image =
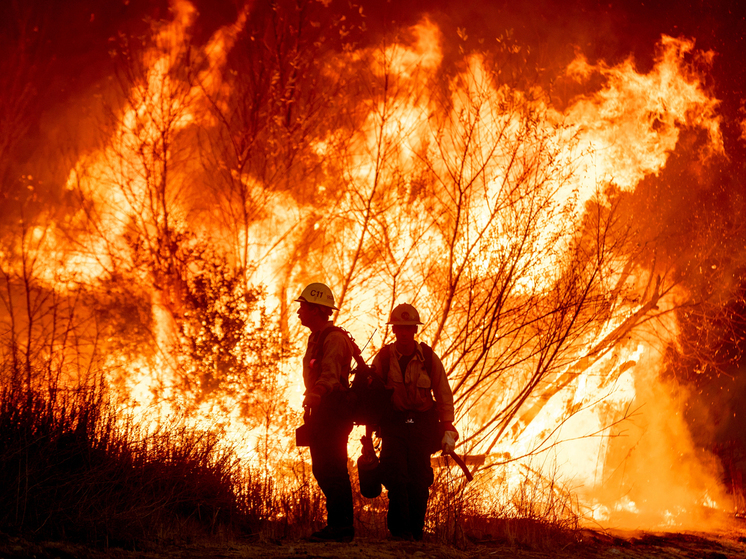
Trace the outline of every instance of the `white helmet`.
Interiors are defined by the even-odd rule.
[[[334,297],[330,288],[326,285],[322,283],[311,283],[304,288],[299,298],[294,301],[299,302],[304,302],[321,305],[335,310],[339,310],[335,305]]]
[[[397,306],[392,311],[389,322],[386,324],[393,325],[422,325],[418,311],[410,304],[405,303]]]

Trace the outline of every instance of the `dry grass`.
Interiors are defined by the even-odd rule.
[[[145,539],[172,539],[194,530],[195,524],[206,532],[214,532],[219,524],[229,523],[241,516],[240,502],[234,490],[238,473],[237,464],[230,452],[221,451],[216,436],[208,432],[195,432],[184,427],[169,425],[146,435],[132,422],[117,421],[114,409],[99,387],[77,390],[49,390],[45,391],[4,389],[0,397],[0,474],[5,482],[0,488],[0,524],[4,530],[15,533],[108,545],[132,546]]]
[[[217,535],[249,535],[260,541],[295,540],[324,525],[325,502],[312,476],[309,462],[290,455],[279,470],[246,470],[215,433],[172,423],[145,431],[134,422],[121,418],[100,385],[80,390],[40,390],[4,389],[0,394],[0,474],[4,482],[0,488],[0,531],[32,538],[56,539],[95,545],[138,548],[149,543],[188,542]],[[470,542],[497,541],[545,549],[572,538],[578,527],[571,496],[527,469],[525,481],[518,490],[486,506],[478,478],[466,486],[461,475],[439,469],[432,491],[426,526],[426,540],[463,547]],[[371,501],[360,496],[356,469],[351,464],[357,535],[366,538],[386,538],[386,494]]]
[[[300,538],[321,527],[324,521],[325,505],[322,495],[311,474],[310,466],[302,462],[297,462],[290,470],[289,474],[279,479],[268,471],[258,473],[251,470],[247,471],[236,488],[241,508],[241,518],[238,524],[234,523],[234,527],[240,527],[242,532],[270,541]]]
[[[580,530],[578,504],[571,493],[557,483],[554,477],[548,479],[530,468],[525,466],[521,483],[516,486],[503,482],[497,482],[492,475],[477,475],[474,481],[468,484],[460,473],[444,468],[439,470],[431,491],[431,497],[426,525],[435,540],[462,548],[471,543],[497,542],[540,550],[551,550],[575,541]],[[495,484],[500,490],[494,492]]]

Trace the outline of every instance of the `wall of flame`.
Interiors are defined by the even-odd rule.
[[[19,175],[20,164],[3,167],[7,222],[1,256],[6,284],[4,323],[13,340],[37,327],[33,320],[46,301],[14,314],[30,284],[65,308],[66,318],[84,342],[73,353],[102,369],[128,409],[143,417],[173,414],[186,407],[195,423],[218,425],[251,463],[267,459],[271,438],[276,461],[308,458],[294,453],[289,435],[298,418],[302,387],[297,368],[305,334],[295,318],[292,302],[307,281],[330,283],[342,310],[335,319],[367,346],[367,357],[392,338],[384,323],[391,308],[403,300],[417,305],[426,321],[420,336],[441,354],[456,391],[464,452],[488,455],[482,477],[521,484],[521,467],[552,473],[579,494],[587,519],[616,526],[699,526],[711,510],[732,508],[715,456],[692,438],[685,414],[690,397],[687,386],[663,380],[667,356],[678,343],[680,309],[717,295],[726,301],[734,292],[739,261],[720,246],[739,224],[689,228],[713,215],[712,210],[691,211],[698,194],[713,188],[710,174],[731,158],[721,102],[708,84],[716,54],[700,49],[692,38],[661,35],[645,69],[634,58],[590,60],[581,49],[537,78],[525,69],[538,61],[508,29],[484,45],[458,26],[455,36],[439,12],[381,31],[372,24],[366,33],[363,6],[349,20],[332,5],[309,3],[309,17],[277,7],[275,21],[251,3],[209,26],[193,3],[173,0],[162,18],[153,18],[141,44],[126,37],[115,42],[118,88],[105,85],[77,97],[75,106],[46,126],[52,138],[74,137],[52,157],[65,186],[51,197],[40,155]],[[246,398],[247,386],[209,393],[177,349],[191,279],[203,272],[195,262],[208,246],[240,274],[244,287],[263,286],[264,305],[240,307],[255,331],[272,322],[289,352],[269,367],[275,377],[261,386],[288,406],[283,413]],[[574,330],[550,368],[542,369],[541,339],[551,321],[539,309],[555,299],[574,264],[595,262],[593,281],[578,273],[594,294],[577,309],[585,326]],[[484,280],[507,262],[518,270],[509,282],[510,313],[527,312],[518,332],[494,329],[485,357],[475,358],[470,345],[493,323],[475,327],[469,306],[483,302]],[[94,298],[121,282],[137,284],[142,301],[108,301],[127,310],[134,347],[115,340],[121,330],[98,343],[89,338],[91,321],[101,320],[102,307],[68,303],[83,292]],[[577,256],[584,236],[594,236],[605,257]],[[538,383],[511,415],[504,412],[532,378]],[[54,333],[44,355],[65,355]],[[726,278],[716,287],[702,288],[707,272]],[[86,114],[84,131],[71,124],[77,111]],[[520,347],[506,366],[498,364],[519,340]],[[473,367],[487,363],[484,377]],[[97,108],[82,110],[82,99]]]

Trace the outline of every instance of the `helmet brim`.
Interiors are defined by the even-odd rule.
[[[327,305],[323,303],[317,302],[309,301],[302,297],[300,297],[294,301],[299,303],[304,302],[311,304],[313,304],[330,308],[333,310],[340,310],[335,306],[331,305]]]

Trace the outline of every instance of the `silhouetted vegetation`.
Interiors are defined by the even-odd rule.
[[[241,463],[234,451],[221,442],[217,431],[193,429],[175,421],[145,428],[133,420],[121,418],[102,385],[73,390],[50,386],[47,390],[3,389],[0,404],[0,473],[4,482],[0,489],[0,531],[33,539],[57,539],[101,546],[135,548],[151,543],[167,543],[217,535],[250,536],[265,540],[296,539],[323,525],[323,502],[306,462],[299,460],[293,465],[289,479],[276,479]],[[543,547],[558,531],[570,538],[577,527],[577,515],[564,504],[546,496],[555,493],[524,495],[524,507],[531,502],[531,512],[494,508],[485,515],[474,507],[473,491],[447,470],[441,470],[433,490],[433,500],[428,519],[428,540],[462,544],[469,538],[517,541]],[[356,491],[356,518],[358,536],[385,538],[386,497],[366,501]],[[530,519],[530,528],[516,519]]]
[[[236,459],[230,452],[220,449],[215,433],[197,432],[178,425],[164,425],[147,434],[135,423],[116,418],[114,409],[100,386],[76,390],[67,390],[51,387],[45,391],[3,389],[0,411],[0,468],[5,482],[0,490],[0,522],[4,531],[51,538],[60,538],[106,545],[134,545],[141,540],[181,533],[186,525],[197,525],[209,532],[240,517],[241,503],[235,488],[239,485],[240,473]]]

